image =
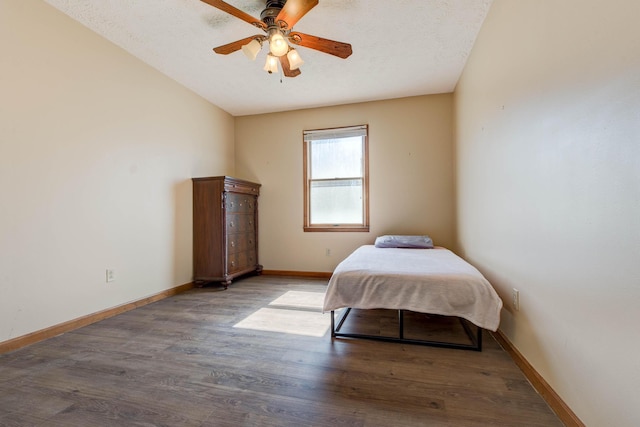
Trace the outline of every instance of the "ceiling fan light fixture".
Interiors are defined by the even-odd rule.
[[[245,45],[241,48],[246,57],[251,60],[255,60],[262,47],[262,45],[257,39],[253,39],[252,41]]]
[[[304,62],[297,51],[297,50],[292,48],[287,54],[287,57],[289,61],[290,67],[291,70],[295,70],[297,69],[304,64]]]
[[[272,32],[269,38],[269,45],[270,51],[274,56],[279,57],[285,55],[289,50],[289,46],[287,42],[283,36],[280,31],[276,30],[276,31]]]
[[[265,65],[263,69],[269,73],[269,74],[276,73],[278,70],[278,59],[270,53],[267,57]]]

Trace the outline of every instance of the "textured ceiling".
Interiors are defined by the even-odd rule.
[[[349,43],[353,46],[353,54],[345,60],[302,47],[298,49],[305,62],[298,77],[281,79],[279,74],[270,75],[262,70],[268,48],[267,43],[253,63],[239,51],[229,55],[216,55],[211,48],[263,32],[249,24],[198,0],[44,0],[48,3],[168,76],[235,116],[447,92],[454,89],[492,0],[323,0],[297,23],[294,29],[304,33]],[[265,5],[265,0],[225,0],[230,4],[258,18]]]

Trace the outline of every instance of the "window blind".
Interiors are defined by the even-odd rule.
[[[307,130],[303,131],[304,139],[306,141],[311,141],[332,139],[365,136],[367,135],[367,125],[362,125],[360,126],[348,127],[344,128],[315,130]]]

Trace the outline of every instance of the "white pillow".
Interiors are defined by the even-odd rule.
[[[434,247],[432,240],[429,236],[423,235],[424,236],[408,235],[384,235],[376,238],[375,243],[375,247],[380,248],[418,248],[429,249]]]

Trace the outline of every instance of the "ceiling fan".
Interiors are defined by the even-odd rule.
[[[280,63],[283,73],[287,77],[295,77],[301,74],[299,67],[304,63],[297,52],[289,43],[320,51],[343,59],[349,57],[352,53],[352,48],[350,44],[331,40],[294,31],[293,27],[303,16],[320,2],[316,0],[266,0],[266,8],[261,12],[260,19],[255,18],[248,14],[221,0],[200,0],[206,3],[259,28],[264,31],[267,35],[256,35],[214,48],[214,52],[225,55],[241,50],[252,60],[255,59],[265,41],[269,42],[269,52],[264,70],[270,73],[278,72],[278,62]]]

